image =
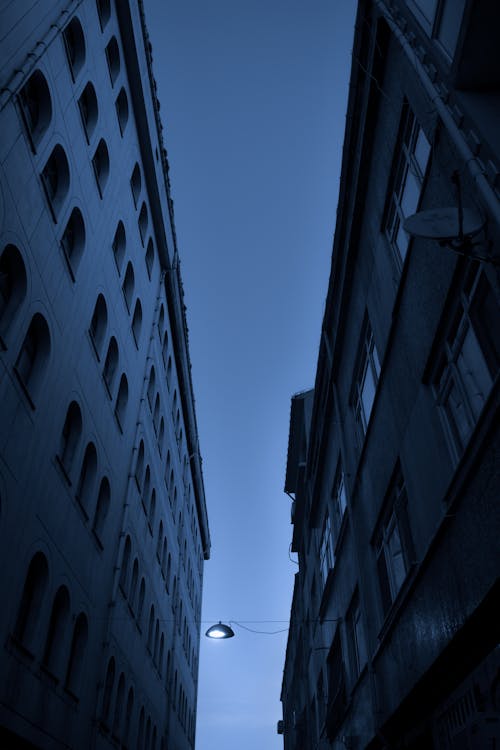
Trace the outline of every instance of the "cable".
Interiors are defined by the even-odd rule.
[[[229,621],[230,625],[234,624],[250,632],[260,634],[267,634],[272,635],[287,632],[290,628],[286,628],[273,631],[264,631],[252,629],[247,627],[239,622],[233,621]]]

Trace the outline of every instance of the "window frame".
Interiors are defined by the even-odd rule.
[[[449,451],[454,465],[458,462],[466,448],[483,411],[500,369],[500,338],[497,333],[498,344],[493,341],[494,331],[483,319],[480,308],[490,294],[500,312],[500,300],[494,284],[490,283],[487,274],[479,264],[471,263],[466,272],[447,322],[432,379],[432,389]],[[451,395],[454,389],[460,399],[455,406],[462,407],[465,432],[461,430],[459,414],[452,404]],[[466,339],[471,333],[476,356],[471,357],[470,344],[466,353]],[[472,388],[478,388],[477,392],[473,392]],[[477,397],[483,402],[478,404]]]
[[[361,330],[360,341],[351,394],[351,402],[357,427],[358,440],[361,447],[367,434],[379,385],[381,369],[380,360],[376,346],[373,331],[367,314]],[[373,393],[371,397],[369,407],[366,407],[365,389],[368,372],[372,377]]]
[[[400,275],[411,247],[411,237],[403,230],[403,222],[411,213],[405,213],[403,207],[409,174],[414,179],[418,192],[414,201],[414,214],[417,210],[421,202],[431,159],[432,147],[428,140],[424,130],[416,117],[407,100],[404,100],[399,131],[395,150],[392,173],[386,201],[385,218],[384,222],[385,232],[392,250],[398,272]],[[417,155],[417,148],[420,142],[426,152],[422,161]],[[401,235],[405,243],[404,248],[398,244],[398,239]]]
[[[406,584],[410,574],[416,563],[415,559],[413,538],[411,531],[407,507],[408,503],[408,495],[401,468],[398,463],[384,501],[383,507],[372,541],[375,557],[382,610],[385,619],[397,601]],[[400,555],[404,569],[402,577],[396,574],[396,565],[394,561],[394,554],[391,550],[395,529],[398,534]]]

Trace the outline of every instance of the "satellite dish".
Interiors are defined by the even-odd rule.
[[[473,237],[481,231],[484,225],[483,220],[472,209],[463,208],[462,225],[460,228],[459,207],[443,207],[439,208],[421,211],[406,218],[403,225],[405,231],[414,236],[437,240],[443,242]]]

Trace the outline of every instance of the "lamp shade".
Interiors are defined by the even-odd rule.
[[[212,626],[208,628],[205,635],[210,638],[215,639],[225,639],[233,637],[235,635],[233,630],[229,625],[223,624],[219,620],[219,623]]]

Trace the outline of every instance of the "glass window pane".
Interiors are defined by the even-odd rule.
[[[404,261],[407,251],[409,242],[409,238],[408,234],[404,231],[402,222],[399,223],[397,234],[395,241],[401,257],[401,261]]]
[[[457,367],[468,398],[469,404],[476,420],[483,407],[485,399],[491,388],[492,384],[491,376],[482,351],[473,329],[469,326],[463,341],[461,349],[457,361]]]
[[[387,541],[387,559],[389,570],[389,574],[393,598],[395,597],[401,586],[406,576],[406,571],[399,532],[396,521],[389,533]]]
[[[416,10],[417,17],[424,22],[428,31],[431,32],[437,5],[437,0],[407,0],[407,3],[414,13]]]
[[[430,152],[430,145],[422,129],[419,128],[414,150],[414,156],[423,178],[425,173]]]
[[[470,433],[472,426],[469,419],[462,395],[453,379],[450,383],[449,388],[444,400],[444,407],[448,418],[448,422],[456,440],[460,446],[464,445],[466,440]]]
[[[417,208],[420,194],[420,185],[415,175],[409,170],[408,170],[405,183],[402,194],[401,201],[401,206],[403,214],[405,218],[415,213]]]
[[[463,13],[465,4],[465,0],[446,0],[441,15],[437,37],[447,53],[453,57],[462,21]]]
[[[376,387],[371,368],[367,364],[364,377],[361,388],[361,394],[365,425],[368,423],[370,416],[374,400]]]

